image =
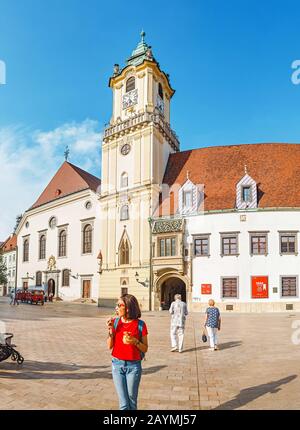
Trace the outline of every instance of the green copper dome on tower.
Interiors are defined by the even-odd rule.
[[[146,35],[144,31],[142,31],[141,34],[141,40],[133,51],[131,57],[127,60],[126,65],[132,65],[136,66],[143,63],[144,60],[154,61],[153,55],[151,50],[151,46],[147,45],[145,41],[145,35]]]

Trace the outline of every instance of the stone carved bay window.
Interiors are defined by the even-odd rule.
[[[65,287],[69,287],[70,285],[70,270],[68,269],[64,269],[62,273],[62,286]]]
[[[165,238],[160,238],[158,241],[159,246],[158,251],[158,255],[161,257],[166,257],[175,256],[177,255],[176,250],[176,237],[163,237]]]
[[[46,259],[46,236],[47,235],[43,234],[40,236],[39,243],[39,259],[42,260]]]
[[[83,231],[83,251],[82,249],[83,254],[88,254],[92,253],[92,234],[93,228],[92,230],[92,225],[88,224],[84,226]]]

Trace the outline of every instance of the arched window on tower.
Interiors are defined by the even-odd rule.
[[[120,184],[121,188],[129,187],[128,186],[128,174],[125,172],[123,172],[121,176],[121,179]]]
[[[131,77],[127,80],[126,85],[126,93],[135,89],[135,78],[133,77]]]
[[[119,264],[122,265],[126,265],[130,264],[130,246],[127,237],[124,237],[122,241],[121,242],[119,250]]]
[[[129,209],[128,205],[124,205],[121,207],[120,214],[120,221],[124,221],[129,219]]]
[[[28,262],[29,260],[29,240],[27,239],[25,239],[23,243],[23,262]]]
[[[162,100],[163,100],[164,96],[163,98],[163,89],[161,83],[159,83],[158,86],[158,93]]]

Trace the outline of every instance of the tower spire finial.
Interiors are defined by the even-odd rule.
[[[68,145],[67,145],[64,153],[65,159],[65,161],[68,161],[70,151]]]
[[[146,34],[144,30],[142,28],[141,34],[140,32],[141,38],[141,42],[144,43],[144,39]]]

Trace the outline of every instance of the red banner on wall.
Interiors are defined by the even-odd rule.
[[[201,294],[211,294],[212,288],[212,284],[201,284]]]
[[[252,298],[267,298],[269,297],[268,290],[269,292],[268,281],[268,277],[266,276],[253,276],[252,279]]]

